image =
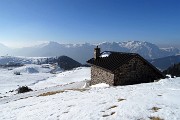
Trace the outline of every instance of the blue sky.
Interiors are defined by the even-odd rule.
[[[8,44],[11,46],[20,46],[26,44],[32,44],[39,43],[45,41],[56,41],[60,43],[83,43],[87,42],[92,43],[97,43],[106,41],[110,42],[117,41],[117,42],[122,41],[134,40],[151,42],[157,44],[171,45],[175,45],[180,44],[180,0],[0,0],[0,43]]]

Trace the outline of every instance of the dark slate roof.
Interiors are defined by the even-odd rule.
[[[115,52],[109,51],[106,51],[102,52],[99,58],[96,59],[92,58],[86,62],[88,63],[92,65],[93,65],[103,68],[107,70],[112,71],[126,63],[133,58],[139,54],[131,53]],[[102,55],[106,54],[106,53],[110,55],[107,57],[101,57]]]

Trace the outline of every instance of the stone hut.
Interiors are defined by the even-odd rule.
[[[87,63],[91,65],[91,85],[97,84],[100,83],[106,83],[113,86],[122,85],[129,85],[141,83],[154,82],[152,81],[157,80],[165,77],[159,70],[142,57],[138,54],[134,53],[125,53],[121,52],[105,51],[101,53],[100,50],[97,45],[97,48],[94,49],[94,57],[87,61]]]

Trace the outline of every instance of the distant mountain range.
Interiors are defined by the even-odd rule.
[[[84,63],[93,56],[93,49],[98,45],[101,49],[103,51],[112,51],[127,52],[138,53],[147,59],[155,59],[169,56],[173,56],[179,54],[180,52],[180,50],[176,48],[170,47],[172,48],[160,48],[154,44],[148,42],[134,41],[129,41],[125,42],[107,42],[96,44],[97,45],[87,43],[83,44],[60,44],[56,42],[52,42],[46,43],[36,46],[32,47],[28,47],[16,49],[11,49],[1,44],[0,45],[0,55],[5,55],[7,54],[17,56],[37,57],[43,57],[60,56],[64,55],[68,56],[81,63]]]
[[[163,71],[164,70],[165,70],[169,67],[175,64],[180,63],[180,55],[175,55],[177,56],[170,56],[156,59],[150,60],[148,61],[159,69]]]

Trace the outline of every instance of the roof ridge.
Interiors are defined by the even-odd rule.
[[[127,54],[134,55],[138,55],[138,53],[123,52],[113,51],[104,51],[102,52],[101,53],[101,54],[105,52],[117,53],[122,54]]]
[[[97,58],[97,59],[92,58],[86,62],[92,65],[98,66],[108,70],[112,71],[118,67],[121,66],[134,57],[138,55],[139,54],[133,53],[118,52],[110,51],[103,51],[100,55],[101,56]],[[110,53],[109,55],[105,57],[101,57],[102,54],[107,52],[111,52]]]

